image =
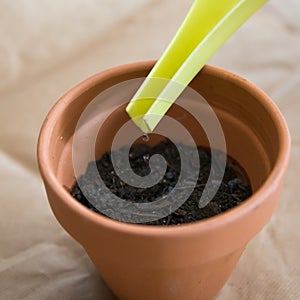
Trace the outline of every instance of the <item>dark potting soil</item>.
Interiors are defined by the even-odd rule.
[[[252,192],[248,177],[242,167],[233,159],[217,150],[213,150],[217,158],[217,162],[226,159],[226,167],[222,182],[207,182],[211,168],[211,150],[209,149],[198,147],[198,151],[200,160],[200,167],[198,181],[192,193],[186,201],[174,212],[156,221],[145,223],[147,225],[178,225],[197,221],[217,215],[230,209],[238,205],[251,196]],[[170,193],[176,185],[179,178],[181,167],[181,162],[179,153],[175,145],[169,141],[164,141],[152,148],[145,144],[141,144],[133,145],[129,151],[129,158],[130,164],[133,171],[140,176],[144,176],[149,174],[150,170],[148,162],[150,157],[154,154],[161,154],[167,162],[167,168],[164,176],[155,186],[148,188],[137,188],[127,184],[118,177],[115,172],[112,165],[110,152],[104,154],[96,163],[98,171],[103,181],[112,193],[123,199],[136,203],[146,203],[151,202]],[[72,196],[85,206],[94,211],[103,214],[93,204],[97,203],[99,196],[99,192],[102,189],[100,180],[95,180],[95,175],[90,163],[85,173],[77,180],[81,183],[76,182],[71,191]],[[219,185],[218,191],[208,205],[203,208],[199,208],[199,200],[206,184],[214,185],[215,184]],[[182,150],[187,153],[191,152],[191,147],[181,144]],[[218,164],[213,164],[214,168],[212,172],[221,172],[218,169]],[[109,204],[111,196],[108,192],[105,201]],[[128,151],[129,150],[123,147],[116,152]],[[183,186],[178,188],[178,192],[183,191],[185,187]],[[105,207],[101,207],[101,211],[105,211]],[[102,192],[101,199],[105,197]],[[191,156],[191,165],[193,164]]]

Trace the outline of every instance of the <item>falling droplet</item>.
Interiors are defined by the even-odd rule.
[[[143,141],[148,142],[150,139],[149,135],[146,133],[144,133],[142,137]]]
[[[149,154],[145,154],[144,156],[143,154],[143,158],[145,162],[148,162],[149,160]]]

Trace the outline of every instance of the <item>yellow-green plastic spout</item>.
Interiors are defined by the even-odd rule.
[[[185,88],[213,55],[236,30],[263,5],[269,0],[195,0],[186,18],[173,39],[163,54],[153,68],[126,108],[127,113],[141,130],[146,133],[152,132],[171,106],[181,94]]]

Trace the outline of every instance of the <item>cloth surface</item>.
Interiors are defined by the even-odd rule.
[[[44,0],[18,1],[0,0],[0,142],[0,299],[97,299],[110,300],[115,299],[80,246],[66,234],[56,221],[49,207],[36,164],[36,146],[39,129],[46,114],[59,97],[76,84],[91,75],[112,66],[135,61],[158,58],[182,21],[191,4],[192,0],[85,0],[68,0],[56,1]],[[209,63],[235,72],[252,81],[268,93],[280,108],[287,120],[292,135],[292,156],[280,203],[271,221],[250,243],[227,284],[217,298],[221,300],[265,299],[300,299],[300,205],[298,187],[300,168],[300,100],[300,5],[298,0],[273,0],[248,21],[217,53]]]

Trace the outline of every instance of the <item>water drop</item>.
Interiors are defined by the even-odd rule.
[[[144,156],[143,154],[143,158],[145,162],[148,162],[150,157],[149,158],[149,154],[145,154]]]
[[[142,137],[143,141],[148,142],[150,139],[149,135],[146,133],[144,133]]]

